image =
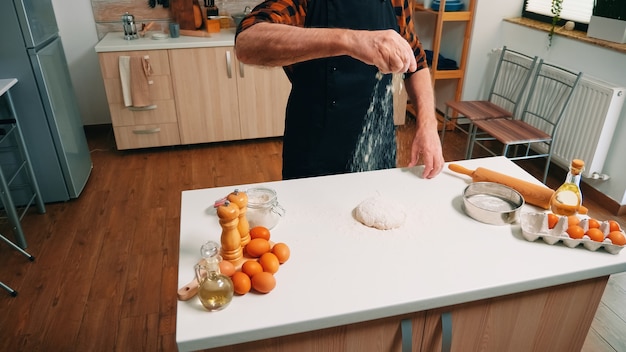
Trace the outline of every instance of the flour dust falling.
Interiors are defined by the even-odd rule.
[[[372,100],[366,114],[363,124],[363,128],[359,137],[351,160],[349,164],[349,170],[352,172],[358,172],[392,168],[396,166],[395,127],[393,121],[393,84],[391,79],[385,88],[380,85],[384,84],[382,72],[376,73],[376,82],[372,96]]]

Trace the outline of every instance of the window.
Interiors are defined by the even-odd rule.
[[[558,25],[564,25],[566,21],[572,21],[576,23],[576,29],[586,31],[593,10],[594,0],[563,0],[562,9]],[[551,23],[553,15],[551,11],[552,0],[524,0],[524,6],[522,16],[544,22]]]

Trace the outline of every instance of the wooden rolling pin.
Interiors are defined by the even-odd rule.
[[[519,192],[524,198],[526,203],[538,206],[544,209],[550,209],[550,200],[555,191],[544,185],[539,185],[506,175],[487,169],[480,167],[473,171],[457,164],[449,164],[448,168],[455,172],[467,175],[472,177],[473,182],[494,182],[508,186]],[[581,205],[578,212],[581,214],[586,214],[588,209]]]

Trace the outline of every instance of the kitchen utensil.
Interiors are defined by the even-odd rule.
[[[170,11],[172,15],[172,21],[178,23],[182,31],[183,30],[192,30],[196,29],[194,18],[194,11],[193,7],[194,1],[172,1],[169,3]]]
[[[201,27],[203,23],[203,17],[201,9],[199,5],[198,4],[194,4],[193,7],[193,11],[195,28],[197,29],[201,28]]]
[[[190,299],[196,295],[198,291],[199,284],[196,278],[194,276],[194,279],[184,286],[179,289],[178,288],[177,294],[178,300],[185,301],[189,300]]]
[[[524,199],[520,193],[514,189],[503,184],[492,182],[476,182],[467,186],[463,193],[463,199],[465,212],[471,217],[477,220],[488,224],[497,225],[503,225],[512,223],[518,221],[520,210],[524,203]]]
[[[154,23],[153,21],[152,21],[147,24],[142,24],[141,30],[139,32],[140,37],[145,37],[146,32],[150,30],[153,27]]]
[[[241,22],[246,15],[242,13],[236,13],[238,14],[233,14],[231,17],[233,18],[235,25],[235,27],[238,27]]]
[[[232,15],[232,17],[235,23],[235,26],[238,27],[243,18],[250,13],[251,13],[251,10],[249,6],[247,6],[243,9],[245,10],[241,13],[236,13]]]
[[[209,32],[202,30],[192,30],[180,29],[180,35],[186,36],[205,37],[211,37],[211,35]]]
[[[138,38],[137,29],[133,15],[126,12],[122,17],[123,26],[124,32],[124,39],[129,40]]]
[[[526,203],[538,206],[544,209],[549,209],[550,205],[550,200],[555,191],[543,185],[538,185],[484,168],[479,167],[474,170],[470,170],[457,164],[449,164],[448,168],[455,172],[467,175],[472,177],[473,182],[493,182],[505,185],[514,189],[524,197]]]
[[[180,35],[180,28],[179,24],[175,23],[171,23],[169,24],[170,36],[172,38],[178,38]]]

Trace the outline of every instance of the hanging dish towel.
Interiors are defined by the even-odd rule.
[[[120,76],[125,106],[131,108],[151,109],[156,108],[151,99],[149,85],[153,84],[151,77],[153,73],[150,63],[148,54],[144,56],[120,56],[119,60]]]
[[[129,107],[133,105],[132,101],[130,85],[130,56],[119,56],[119,68],[121,84],[122,91],[124,103],[125,107]]]

